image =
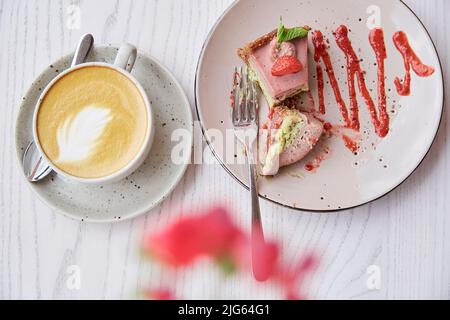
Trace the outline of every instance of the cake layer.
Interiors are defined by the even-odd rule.
[[[295,163],[303,159],[313,148],[317,143],[323,132],[323,124],[311,115],[306,113],[302,113],[297,110],[279,106],[281,107],[275,107],[267,128],[262,130],[260,138],[260,146],[264,146],[262,150],[262,175],[276,175],[281,167]]]
[[[291,41],[295,47],[297,52],[296,56],[302,64],[303,68],[300,72],[288,74],[281,76],[273,76],[271,70],[274,63],[272,56],[272,51],[270,42],[253,50],[250,54],[249,59],[249,64],[255,74],[256,79],[259,83],[268,101],[271,106],[278,104],[287,98],[291,97],[300,93],[300,92],[309,90],[308,81],[308,46],[307,37],[296,39]]]

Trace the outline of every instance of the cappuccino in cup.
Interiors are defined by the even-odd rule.
[[[131,70],[129,60],[123,57],[124,53],[119,51],[118,58],[124,66],[119,68],[116,61],[116,66],[103,63],[89,63],[71,68],[52,81],[42,95],[34,119],[34,135],[39,149],[55,171],[75,180],[90,183],[116,181],[131,173],[142,163],[149,151],[153,136],[153,121],[149,102],[142,87],[125,69]]]
[[[127,165],[131,160],[135,158],[143,143],[146,135],[148,118],[145,102],[138,89],[127,77],[115,70],[105,66],[89,66],[72,71],[57,81],[44,96],[37,117],[37,132],[39,141],[44,152],[51,162],[61,170],[71,175],[83,178],[98,178],[112,174]]]

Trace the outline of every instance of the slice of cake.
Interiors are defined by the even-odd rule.
[[[262,152],[260,156],[261,168],[261,175],[276,175],[281,167],[289,165],[299,161],[305,157],[313,148],[319,140],[323,132],[323,124],[311,115],[300,111],[283,106],[277,106],[272,109],[268,121],[264,126],[261,132],[260,139],[260,145]]]
[[[239,49],[238,54],[248,66],[250,70],[252,79],[258,83],[270,107],[272,107],[279,104],[288,98],[309,90],[308,83],[308,45],[307,36],[309,27],[300,27],[285,29],[281,23],[279,28],[261,37]]]

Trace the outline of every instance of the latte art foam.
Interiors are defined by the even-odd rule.
[[[86,66],[72,71],[60,78],[46,93],[40,105],[37,115],[36,129],[40,145],[45,154],[55,167],[73,176],[87,179],[104,177],[112,174],[127,166],[137,156],[141,149],[148,131],[148,121],[149,117],[145,101],[136,85],[127,77],[118,71],[105,66]]]
[[[81,161],[90,157],[94,153],[100,139],[105,130],[106,127],[113,118],[109,109],[95,106],[87,106],[73,117],[67,119],[62,125],[58,127],[57,134],[57,141],[59,149],[59,155],[55,163]]]

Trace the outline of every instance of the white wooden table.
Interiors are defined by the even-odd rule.
[[[81,34],[88,32],[93,33],[97,42],[110,43],[131,42],[161,60],[178,78],[194,106],[193,88],[196,63],[205,37],[215,21],[233,0],[134,0],[69,1],[0,0],[0,299],[86,298],[91,299],[133,298],[146,287],[170,283],[176,287],[175,295],[185,298],[278,298],[275,287],[257,285],[248,277],[222,278],[216,269],[205,263],[193,269],[171,274],[161,273],[161,269],[140,256],[139,249],[143,233],[163,226],[181,211],[207,206],[220,201],[230,207],[237,222],[244,227],[249,227],[247,193],[218,165],[191,166],[175,192],[160,206],[142,218],[111,225],[95,225],[76,222],[58,215],[41,203],[28,187],[17,165],[14,141],[15,120],[21,96],[39,72],[56,59],[72,50]],[[448,115],[445,111],[439,135],[426,160],[408,181],[385,198],[360,208],[337,214],[314,214],[297,212],[266,202],[262,203],[264,225],[268,235],[282,241],[285,260],[292,263],[304,249],[315,250],[321,257],[320,268],[306,284],[308,297],[322,299],[349,299],[450,298],[450,153]],[[448,24],[450,20],[450,0],[407,0],[409,4],[426,25],[437,46],[446,76],[450,71],[450,42]],[[366,284],[373,270],[380,275],[380,289]],[[81,15],[79,30],[69,11],[78,7]],[[70,281],[70,276],[79,270],[81,274],[80,288]]]

